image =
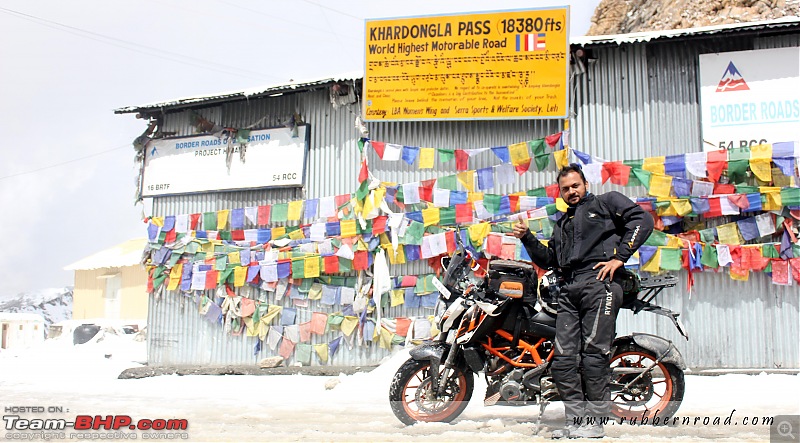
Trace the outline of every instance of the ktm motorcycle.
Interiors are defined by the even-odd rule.
[[[442,259],[444,270],[443,280],[434,279],[434,284],[440,292],[435,319],[439,332],[435,339],[413,348],[408,359],[396,372],[391,383],[389,397],[392,410],[399,420],[408,425],[418,422],[450,422],[462,413],[473,395],[475,374],[483,372],[488,382],[484,405],[540,405],[536,427],[548,403],[561,400],[552,379],[550,366],[554,353],[557,295],[560,287],[558,275],[551,271],[539,280],[533,266],[525,263],[498,259],[490,261],[483,280],[471,277],[477,263],[462,244],[451,257]],[[616,417],[628,419],[661,416],[673,416],[684,398],[684,359],[672,342],[654,335],[634,333],[614,339],[611,360],[611,411]],[[634,274],[620,269],[614,274],[624,291],[623,308],[637,312],[648,311],[670,318],[683,337],[688,337],[676,313],[651,303],[657,294],[678,282],[675,275],[641,280]]]

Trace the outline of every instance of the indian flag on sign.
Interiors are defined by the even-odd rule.
[[[516,34],[516,52],[522,52],[544,50],[546,49],[545,41],[546,33],[539,33],[535,34]]]

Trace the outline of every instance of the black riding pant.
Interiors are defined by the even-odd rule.
[[[565,407],[568,423],[575,417],[593,416],[597,417],[608,416],[610,411],[610,390],[609,385],[611,373],[610,367],[611,345],[615,335],[615,325],[618,312],[622,302],[622,290],[618,283],[596,280],[597,271],[593,271],[575,276],[561,289],[556,324],[555,354],[552,366],[553,378]]]

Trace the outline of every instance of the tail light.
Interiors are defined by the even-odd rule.
[[[500,285],[498,293],[507,297],[515,299],[522,298],[524,293],[524,286],[522,282],[512,281],[503,281]]]

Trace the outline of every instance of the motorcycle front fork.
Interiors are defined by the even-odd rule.
[[[443,395],[446,388],[448,379],[452,373],[458,353],[458,346],[455,342],[455,340],[450,341],[450,337],[448,337],[448,342],[450,342],[450,347],[447,356],[443,366],[442,372],[438,380],[437,386],[433,387],[437,395]]]

